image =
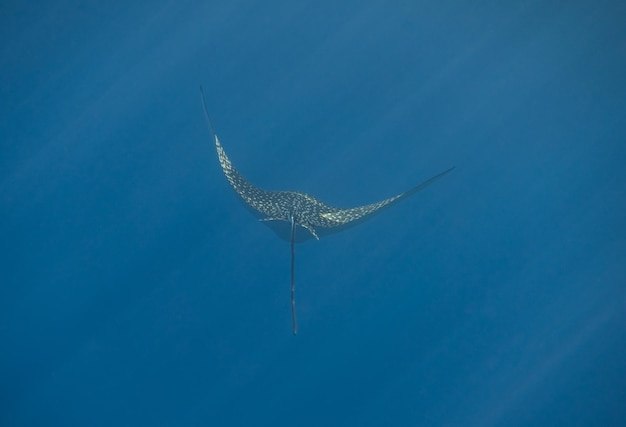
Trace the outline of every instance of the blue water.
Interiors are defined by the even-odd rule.
[[[8,2],[0,10],[0,426],[624,426],[626,418],[626,6],[615,1],[435,2],[404,1],[278,2]],[[295,247],[299,334],[292,337],[289,298],[289,247],[243,208],[222,174],[202,113],[199,86],[203,84],[213,121],[228,155],[246,178],[265,189],[305,191],[341,208],[370,203],[396,194],[449,167],[457,169],[434,185],[358,227]]]

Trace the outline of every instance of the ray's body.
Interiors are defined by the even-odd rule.
[[[290,191],[267,191],[253,185],[242,176],[234,167],[225,152],[214,130],[207,111],[203,93],[201,93],[204,111],[211,133],[214,139],[219,161],[225,176],[232,187],[245,203],[260,220],[265,222],[281,237],[290,241],[291,249],[291,306],[292,312],[293,334],[297,334],[297,327],[295,309],[295,243],[322,236],[340,231],[357,224],[369,218],[383,209],[391,206],[423,189],[453,170],[454,167],[448,169],[405,192],[378,202],[353,208],[343,209],[333,207],[306,193]]]

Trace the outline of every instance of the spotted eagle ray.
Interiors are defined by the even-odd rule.
[[[219,161],[224,174],[230,184],[246,205],[258,219],[271,227],[282,238],[291,242],[291,307],[293,335],[297,335],[297,327],[295,305],[295,275],[294,271],[295,243],[305,241],[311,238],[319,239],[320,237],[340,231],[363,222],[382,210],[391,206],[425,188],[454,169],[452,167],[434,176],[405,192],[378,202],[353,208],[343,209],[333,207],[308,194],[294,191],[267,191],[253,185],[238,172],[226,154],[214,130],[206,105],[202,88],[201,96],[205,117],[210,131],[214,139]]]

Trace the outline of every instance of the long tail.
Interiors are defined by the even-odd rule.
[[[295,336],[297,333],[297,327],[295,307],[295,270],[294,266],[295,262],[295,237],[296,225],[294,217],[292,215],[291,220],[291,303],[292,317],[293,335]]]

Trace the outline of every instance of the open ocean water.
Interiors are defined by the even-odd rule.
[[[625,426],[626,418],[626,3],[614,1],[462,1],[214,2],[156,0],[152,2],[4,2],[0,12],[0,426]],[[292,337],[290,307],[290,247],[244,209],[224,177],[202,112],[199,85],[205,88],[208,108],[224,148],[243,176],[264,189],[304,191],[341,208],[371,203],[399,193],[454,165],[457,169],[428,188],[355,228],[296,246],[296,298],[299,332]]]

